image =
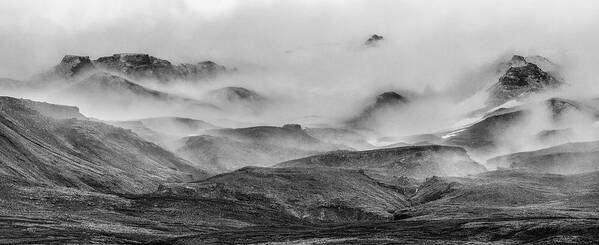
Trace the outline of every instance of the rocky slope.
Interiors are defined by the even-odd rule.
[[[529,62],[522,56],[515,55],[506,65],[507,69],[504,74],[500,77],[498,82],[489,89],[490,98],[489,99],[489,104],[498,105],[512,99],[523,97],[529,94],[538,92],[559,87],[563,84],[563,82],[540,68],[536,64]]]
[[[493,149],[497,144],[497,138],[523,121],[530,117],[534,110],[547,111],[549,118],[545,119],[551,123],[560,123],[569,113],[577,113],[592,118],[599,116],[599,110],[588,103],[561,98],[552,98],[540,102],[536,102],[508,108],[500,108],[490,112],[484,116],[481,120],[453,131],[440,134],[443,138],[443,144],[462,146],[472,150],[484,152]],[[542,133],[544,129],[540,128],[538,132],[525,132],[532,135]]]
[[[342,151],[332,152],[284,162],[276,165],[276,167],[328,167],[348,169],[363,169],[383,173],[388,175],[401,176],[416,178],[425,178],[433,176],[460,176],[479,173],[487,170],[483,166],[471,160],[464,149],[457,147],[453,147],[433,145],[428,145],[424,146],[411,146],[394,148],[352,152],[350,151]]]
[[[154,79],[160,81],[177,80],[196,80],[206,78],[213,77],[221,73],[225,73],[228,69],[211,61],[206,61],[195,64],[185,64],[173,65],[171,62],[151,56],[147,54],[131,53],[122,53],[120,54],[115,54],[111,56],[101,57],[93,61],[96,67],[123,74],[134,79]]]
[[[156,188],[159,183],[168,182],[177,182],[205,177],[205,172],[192,167],[188,163],[156,145],[143,140],[133,133],[98,122],[88,120],[79,113],[76,108],[41,103],[1,96],[0,101],[0,150],[0,174],[7,178],[25,183],[71,187],[104,192],[143,192]]]

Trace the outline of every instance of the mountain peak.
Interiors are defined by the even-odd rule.
[[[524,57],[519,55],[513,55],[509,62],[511,67],[518,67],[526,65],[528,63]]]
[[[508,61],[507,69],[494,86],[489,89],[491,94],[490,101],[494,104],[499,104],[517,97],[544,90],[558,87],[563,83],[551,74],[543,70],[535,64],[527,61],[524,57],[515,54],[509,62]]]
[[[384,39],[383,36],[375,34],[373,34],[365,43],[365,45],[369,46],[373,46],[377,44],[380,41]]]

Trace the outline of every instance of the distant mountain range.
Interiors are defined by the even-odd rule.
[[[135,80],[155,80],[165,82],[172,80],[196,80],[214,77],[215,76],[232,71],[211,61],[205,61],[194,64],[181,64],[175,65],[168,61],[151,56],[147,54],[131,53],[121,53],[92,60],[87,56],[65,55],[60,63],[51,70],[38,75],[37,78],[46,80],[69,79],[97,70],[113,73]]]

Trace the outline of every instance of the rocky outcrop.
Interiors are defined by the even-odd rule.
[[[90,56],[83,56],[65,55],[59,65],[56,68],[57,73],[65,77],[71,77],[77,74],[84,72],[93,68],[93,65],[89,57]]]
[[[194,80],[213,77],[228,70],[225,67],[210,61],[201,62],[196,64],[187,64],[173,65],[171,62],[151,56],[147,54],[130,53],[122,53],[105,57],[101,57],[93,61],[96,67],[123,74],[128,77],[134,79],[149,79],[162,81],[175,80]]]
[[[123,53],[99,58],[95,60],[90,60],[89,56],[65,55],[59,64],[49,71],[36,76],[35,79],[44,80],[72,79],[77,78],[81,75],[86,75],[90,71],[105,71],[126,77],[130,79],[141,80],[145,79],[152,80],[156,80],[164,82],[172,80],[196,80],[210,78],[230,71],[225,67],[210,61],[206,61],[193,64],[173,64],[169,61],[154,57],[147,54],[130,53]]]
[[[370,38],[365,41],[364,45],[369,46],[375,46],[381,41],[384,39],[383,36],[375,34],[373,34]]]
[[[490,104],[500,104],[509,100],[525,96],[529,94],[559,87],[562,83],[562,82],[550,74],[544,71],[533,63],[527,62],[526,59],[521,56],[515,56],[509,61],[507,71],[500,77],[498,82],[494,86],[489,89],[490,96],[489,101]]]
[[[60,62],[50,70],[34,76],[34,80],[60,80],[76,78],[87,73],[95,68],[92,62],[88,56],[65,55]]]

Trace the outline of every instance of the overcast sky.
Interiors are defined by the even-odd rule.
[[[109,0],[0,0],[0,77],[25,78],[58,62],[64,54],[77,54],[95,57],[122,52],[145,52],[177,62],[190,62],[211,59],[227,65],[242,67],[251,65],[276,69],[297,69],[300,73],[304,64],[317,64],[327,71],[329,63],[357,70],[365,63],[349,64],[346,60],[356,58],[341,55],[337,60],[339,50],[356,50],[369,35],[376,33],[384,35],[388,46],[378,58],[370,56],[373,60],[365,70],[386,74],[381,80],[396,77],[398,73],[408,88],[426,85],[439,86],[459,77],[458,71],[513,53],[540,54],[563,63],[583,61],[587,67],[596,65],[599,24],[599,5],[594,1],[480,1],[372,1],[304,0],[300,1],[246,0],[133,1]],[[284,54],[295,54],[291,60]]]

